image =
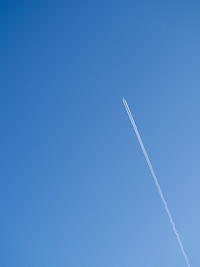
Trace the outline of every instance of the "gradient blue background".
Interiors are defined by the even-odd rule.
[[[121,99],[125,97],[133,113],[160,182],[191,262],[192,267],[200,265],[199,248],[200,230],[200,94],[200,1],[0,1],[0,72],[0,86],[1,90],[0,105],[0,162],[0,208],[1,212],[0,227],[0,267],[111,267],[128,267],[132,266],[153,267],[186,266],[135,135],[132,129]]]

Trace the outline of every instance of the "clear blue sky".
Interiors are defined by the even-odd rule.
[[[0,101],[0,208],[1,212],[0,227],[0,267],[157,267],[186,266],[135,135],[132,129],[121,99],[125,97],[133,113],[179,231],[193,267],[200,266],[199,248],[200,230],[200,178],[200,74],[200,1],[27,1],[8,1],[0,1],[0,66],[1,70],[0,81],[1,96]]]

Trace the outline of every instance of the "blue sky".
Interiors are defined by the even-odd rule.
[[[185,266],[184,260],[172,231],[158,194],[123,105],[121,97],[125,97],[132,111],[180,234],[192,266],[199,266],[200,213],[199,209],[200,197],[200,166],[199,162],[200,134],[200,34],[200,5],[199,1],[0,1],[0,28],[1,40],[0,44],[1,68],[0,82],[1,94],[0,101],[1,143],[0,194],[1,224],[0,266],[7,267],[67,267],[127,267],[131,266],[154,267]]]

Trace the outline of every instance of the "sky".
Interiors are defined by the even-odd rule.
[[[200,1],[111,1],[45,1],[19,1],[1,0],[0,5],[0,150],[0,209],[1,213],[0,228],[0,267],[67,267],[135,267],[181,267],[186,265],[139,145],[122,102],[124,96],[132,112],[166,199],[187,253],[192,267],[200,265],[199,249],[200,201],[200,139],[200,48]]]

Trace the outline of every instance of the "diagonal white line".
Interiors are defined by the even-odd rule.
[[[148,155],[143,143],[143,142],[139,133],[137,127],[130,110],[128,105],[125,99],[123,97],[123,102],[127,112],[132,125],[138,140],[148,165],[153,178],[158,191],[161,199],[164,205],[165,210],[169,218],[170,223],[172,227],[172,229],[176,237],[182,253],[184,257],[186,263],[188,267],[191,267],[188,257],[186,253],[182,242],[179,234],[176,229],[176,227],[170,211],[168,207],[167,203],[164,197],[162,190],[160,186],[157,178],[155,173]]]

